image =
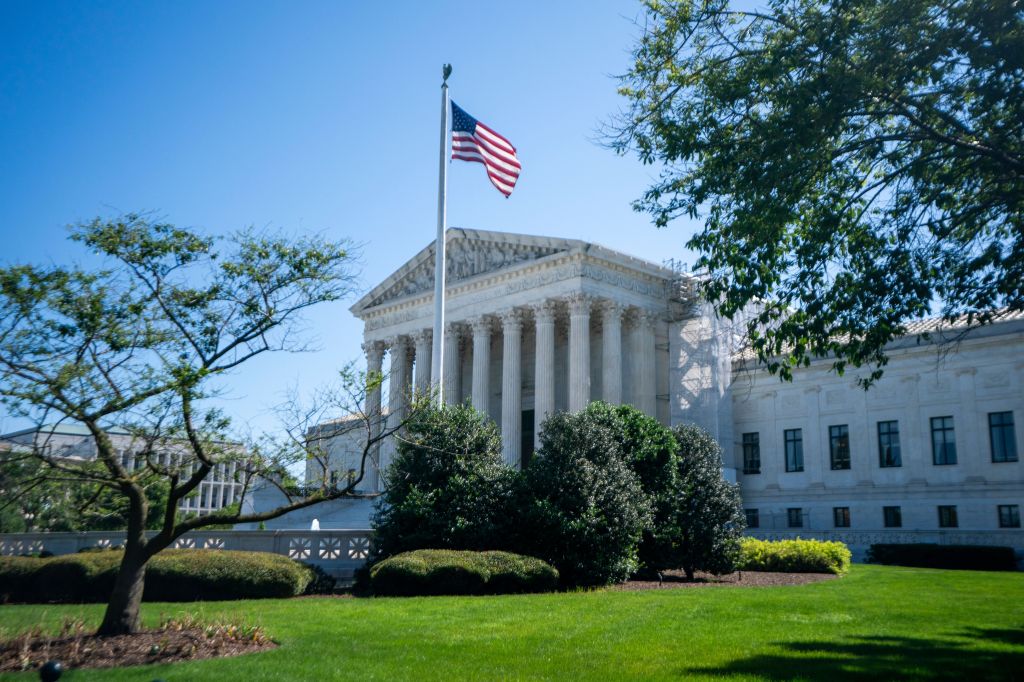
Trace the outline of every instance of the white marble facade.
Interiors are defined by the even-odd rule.
[[[451,228],[448,232],[448,279],[445,395],[450,402],[470,401],[501,426],[505,458],[512,466],[522,466],[533,452],[545,414],[580,409],[593,400],[632,404],[669,426],[692,421],[709,430],[723,446],[726,477],[739,482],[755,533],[839,537],[857,545],[885,541],[951,541],[1008,544],[1024,550],[1024,534],[1014,523],[1024,502],[1024,470],[1019,451],[1024,438],[1024,315],[1012,315],[942,347],[917,335],[938,328],[927,322],[913,328],[914,335],[893,344],[884,378],[867,393],[855,384],[856,373],[836,376],[825,359],[797,371],[793,383],[782,382],[750,364],[743,354],[743,323],[717,319],[706,305],[694,303],[692,279],[661,266],[583,241]],[[401,414],[411,390],[428,388],[430,373],[434,253],[432,243],[355,304],[350,311],[363,321],[368,367],[389,376],[384,392],[369,396],[368,409]],[[956,464],[933,463],[931,419],[949,417],[957,452]],[[880,428],[897,429],[900,449],[900,466],[882,466]],[[993,453],[989,419],[1005,422],[998,433],[1012,436],[1014,455],[1006,459]],[[803,470],[787,472],[785,437],[799,428]],[[832,435],[844,434],[850,468],[833,468]],[[757,470],[750,466],[752,434],[757,434]],[[955,507],[956,526],[940,527],[951,520],[939,507]],[[900,525],[895,527],[886,508],[899,507]],[[379,455],[382,470],[392,456],[386,446]],[[374,474],[365,487],[378,490],[381,482]]]

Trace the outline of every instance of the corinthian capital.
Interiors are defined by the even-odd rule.
[[[594,299],[590,296],[581,292],[572,292],[564,298],[568,304],[570,316],[589,315]]]

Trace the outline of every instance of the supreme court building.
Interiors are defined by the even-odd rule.
[[[908,336],[892,344],[884,377],[867,392],[856,385],[856,370],[837,377],[826,358],[795,371],[793,382],[783,382],[756,366],[744,349],[743,323],[720,320],[696,298],[694,277],[596,244],[576,240],[454,228],[447,231],[447,289],[444,394],[447,403],[469,401],[500,424],[505,460],[513,467],[525,466],[536,447],[545,414],[583,409],[592,400],[631,404],[669,426],[692,421],[708,430],[722,446],[726,478],[740,483],[750,532],[767,537],[831,537],[846,541],[856,552],[874,542],[959,542],[1010,545],[1024,550],[1019,511],[1024,501],[1024,467],[1019,456],[1024,410],[1024,315],[1011,314],[969,333],[928,320],[913,324]],[[368,396],[367,412],[382,410],[400,419],[412,390],[428,390],[432,347],[434,247],[431,243],[352,306],[351,312],[363,322],[367,369],[387,376],[384,389]],[[341,475],[353,467],[351,443],[340,437],[331,448],[331,465]],[[380,469],[385,470],[395,450],[386,444],[380,452]],[[376,470],[366,480],[367,489],[379,489],[381,482]],[[331,515],[320,512],[321,527],[331,527]],[[337,518],[353,524],[351,509]]]

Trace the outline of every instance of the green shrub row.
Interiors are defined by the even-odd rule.
[[[740,570],[773,572],[824,573],[843,574],[848,571],[851,563],[851,552],[844,543],[835,541],[823,541],[798,539],[794,540],[766,541],[748,537],[741,540],[740,558],[736,567]]]
[[[875,544],[870,546],[867,556],[868,562],[892,565],[949,569],[1008,571],[1016,570],[1017,562],[1014,549],[1006,546],[939,545],[931,543],[912,543],[908,544]]]
[[[144,597],[145,601],[182,601],[290,597],[303,594],[312,586],[327,590],[327,578],[313,568],[283,556],[268,553],[215,550],[165,550],[152,558],[147,567]],[[121,551],[105,551],[44,558],[24,557],[0,557],[0,600],[24,602],[102,602],[109,599],[122,555]]]
[[[498,551],[416,550],[391,557],[372,566],[369,572],[371,586],[375,594],[392,596],[501,594],[552,591],[558,586],[559,572],[548,564],[536,558]]]

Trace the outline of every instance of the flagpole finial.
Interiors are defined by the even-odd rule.
[[[447,63],[443,65],[442,71],[443,79],[443,84],[445,84],[448,78],[452,72],[452,64]]]

